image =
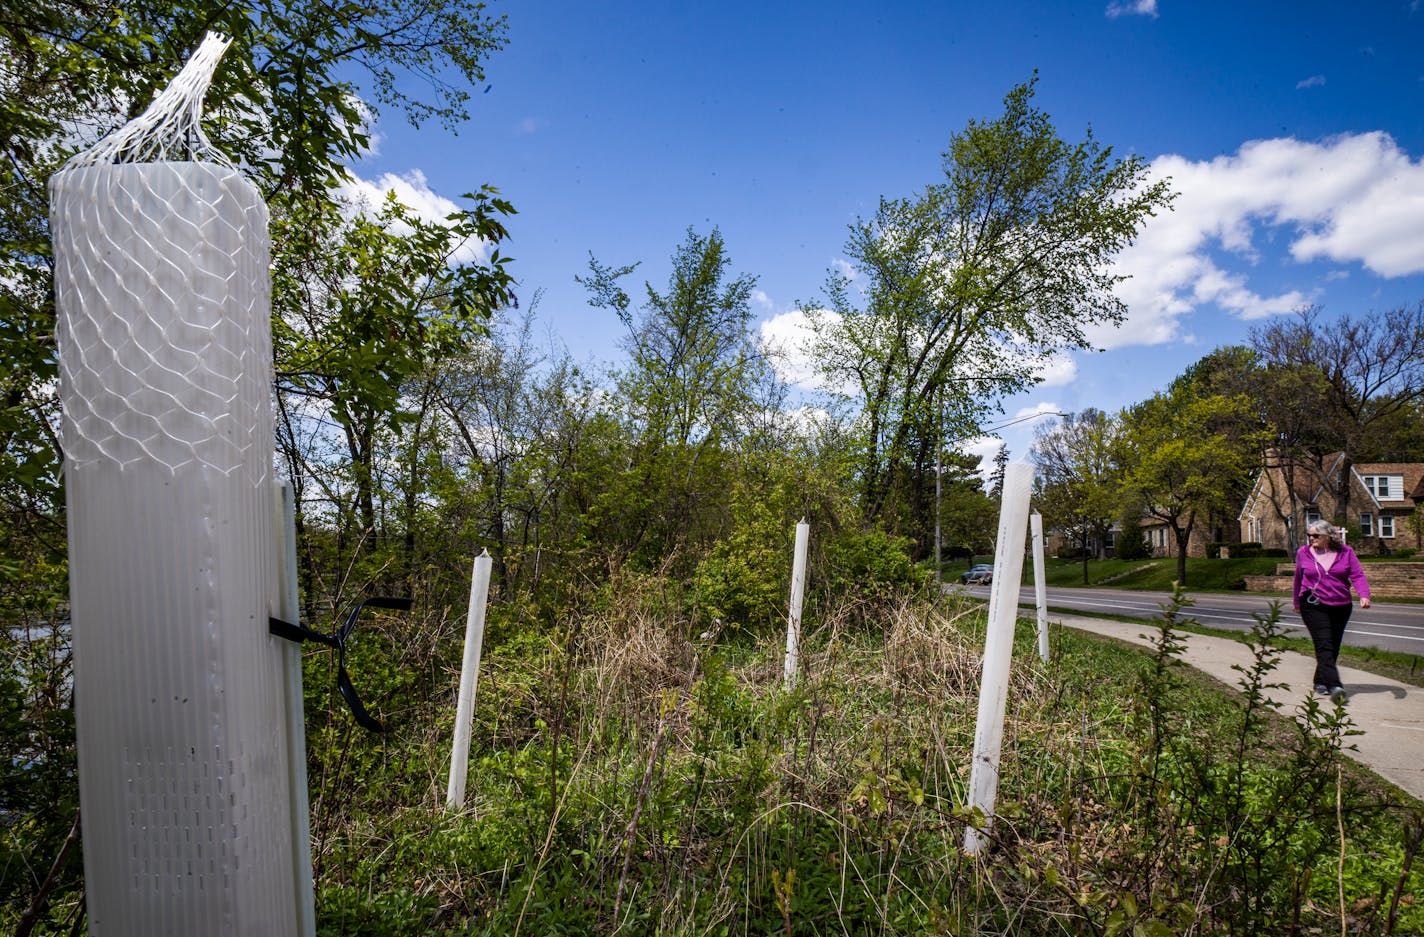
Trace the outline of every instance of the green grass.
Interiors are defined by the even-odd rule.
[[[1049,663],[1038,659],[1032,622],[1020,619],[1010,680],[995,819],[986,855],[971,857],[962,848],[966,826],[982,820],[966,809],[985,628],[982,605],[952,596],[867,599],[807,609],[800,680],[793,691],[782,686],[783,636],[742,631],[713,640],[654,594],[624,589],[559,632],[491,621],[474,709],[469,799],[463,812],[442,807],[454,710],[450,682],[458,657],[458,623],[425,621],[418,631],[443,653],[430,685],[403,672],[362,686],[389,731],[379,736],[353,731],[348,714],[328,700],[330,680],[310,671],[308,725],[318,924],[320,937],[514,937],[550,934],[686,935],[1003,934],[1018,937],[1383,933],[1394,907],[1394,934],[1424,933],[1424,864],[1411,859],[1424,831],[1424,808],[1339,753],[1349,731],[1347,708],[1323,709],[1313,697],[1295,713],[1267,710],[1187,667],[1161,666],[1150,652],[1061,628]],[[82,894],[70,891],[54,901],[37,935],[66,935]],[[0,905],[0,932],[13,932],[20,907]]]
[[[1045,578],[1048,585],[1061,587],[1094,586],[1153,591],[1170,591],[1178,575],[1176,558],[1090,560],[1087,565],[1088,583],[1084,582],[1084,566],[1081,561],[1052,558],[1045,562]],[[1250,575],[1273,575],[1278,564],[1286,561],[1278,558],[1255,557],[1236,559],[1208,559],[1188,558],[1186,566],[1187,587],[1192,591],[1239,591],[1244,589],[1244,577]],[[1026,571],[1028,582],[1033,582],[1031,565]]]

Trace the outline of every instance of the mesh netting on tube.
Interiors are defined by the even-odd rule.
[[[284,717],[283,656],[288,650],[266,632],[275,592],[267,211],[257,189],[227,163],[164,160],[174,147],[158,137],[177,132],[185,154],[200,137],[196,112],[221,50],[208,41],[171,89],[132,125],[71,163],[50,181],[70,551],[71,612],[87,909],[91,934],[295,935],[297,906]]]
[[[127,162],[154,162],[173,159],[198,160],[231,165],[225,154],[211,144],[201,128],[202,101],[220,58],[231,42],[227,38],[214,34],[208,34],[181,71],[139,116],[88,150],[76,155],[67,162],[66,168]]]

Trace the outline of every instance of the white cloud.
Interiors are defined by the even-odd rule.
[[[433,222],[443,222],[451,214],[460,210],[456,203],[432,190],[423,172],[417,168],[404,175],[385,173],[376,181],[367,180],[349,172],[344,183],[339,188],[340,193],[361,211],[370,212],[378,210],[390,192],[421,219]],[[457,247],[451,258],[451,264],[484,263],[489,255],[485,241],[469,240]]]
[[[986,481],[993,470],[995,457],[1005,444],[1000,438],[988,436],[981,436],[970,439],[962,440],[955,444],[955,449],[966,454],[979,456],[981,460],[979,474]]]
[[[1154,18],[1158,18],[1157,0],[1124,0],[1124,2],[1111,2],[1106,9],[1106,15],[1110,18],[1116,18],[1127,15],[1144,15]]]
[[[1041,386],[1062,386],[1072,383],[1077,377],[1077,365],[1074,359],[1066,355],[1055,354],[1040,370]]]
[[[859,273],[851,262],[843,258],[834,258],[831,263],[838,273],[848,281],[854,282],[859,276]]]
[[[1326,83],[1326,76],[1317,74],[1297,82],[1296,89],[1301,90],[1316,87],[1324,86]]]
[[[814,335],[807,312],[794,310],[774,316],[760,324],[760,343],[778,377],[787,383],[811,390],[824,390],[828,387],[813,363],[812,345]],[[818,310],[817,315],[835,315],[827,310]]]
[[[1153,177],[1169,177],[1178,197],[1172,209],[1148,220],[1136,241],[1117,258],[1116,271],[1132,277],[1117,289],[1130,312],[1122,329],[1096,328],[1089,337],[1102,348],[1192,340],[1183,320],[1200,305],[1212,304],[1247,320],[1285,312],[1312,300],[1320,284],[1337,271],[1301,271],[1299,286],[1273,293],[1254,284],[1250,274],[1222,269],[1211,252],[1223,252],[1250,267],[1261,260],[1257,245],[1271,237],[1284,242],[1295,262],[1359,263],[1384,278],[1424,273],[1424,161],[1410,159],[1386,133],[1372,132],[1311,143],[1287,138],[1249,142],[1237,154],[1200,162],[1169,154],[1152,162]]]
[[[754,289],[750,296],[752,304],[763,309],[768,311],[773,310],[775,305],[772,299],[765,291],[758,289]]]

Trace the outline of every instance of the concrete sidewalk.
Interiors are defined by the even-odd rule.
[[[1424,801],[1424,690],[1343,665],[1340,670],[1349,699],[1346,705],[1351,720],[1363,734],[1349,737],[1346,741],[1358,750],[1345,753],[1414,797]],[[1182,632],[1186,645],[1183,661],[1236,689],[1242,674],[1231,666],[1250,666],[1251,654],[1244,642]],[[1282,704],[1282,713],[1290,715],[1311,691],[1315,658],[1287,651],[1270,681],[1288,684],[1288,689],[1271,691],[1271,697]],[[1050,613],[1049,620],[1061,622],[1064,626],[1099,634],[1144,646],[1155,629],[1150,621],[1133,623]]]

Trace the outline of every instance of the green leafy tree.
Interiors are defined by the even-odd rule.
[[[690,228],[675,252],[666,293],[645,282],[645,304],[637,311],[617,281],[635,271],[637,264],[611,269],[590,258],[590,275],[578,279],[589,291],[593,306],[612,309],[628,331],[627,345],[631,358],[630,369],[622,382],[643,435],[661,445],[685,446],[705,440],[715,442],[733,435],[748,398],[756,354],[749,341],[750,298],[757,279],[747,274],[729,277],[730,259],[721,233],[716,229],[704,237]]]
[[[593,306],[612,310],[626,329],[631,363],[618,380],[618,392],[637,446],[618,504],[619,528],[627,535],[621,549],[650,563],[677,552],[680,545],[701,542],[724,527],[728,520],[715,498],[734,468],[729,459],[745,444],[753,444],[766,366],[750,340],[752,275],[730,275],[731,259],[718,229],[704,236],[690,229],[674,254],[668,284],[663,292],[644,282],[644,302],[638,307],[620,284],[638,265],[611,268],[590,257],[590,272],[579,280],[587,289]]]
[[[489,337],[432,376],[449,442],[452,490],[441,493],[436,527],[459,531],[475,552],[488,547],[493,558],[495,579],[507,598],[535,596],[537,588],[561,575],[579,575],[577,556],[594,516],[589,510],[597,493],[593,481],[600,475],[614,476],[618,455],[627,451],[624,438],[608,414],[591,403],[599,399],[594,386],[564,354],[542,352],[533,342],[533,308],[520,319],[497,322]],[[449,542],[439,529],[430,532],[436,543]]]
[[[1252,402],[1245,396],[1197,395],[1190,381],[1176,381],[1167,393],[1159,393],[1121,414],[1123,431],[1116,452],[1124,472],[1126,496],[1142,503],[1145,515],[1165,524],[1172,533],[1177,554],[1177,580],[1186,586],[1186,559],[1191,533],[1213,515],[1240,505],[1235,499],[1240,486],[1257,467],[1262,434],[1248,428]]]
[[[1035,384],[1046,361],[1057,351],[1089,347],[1088,326],[1121,321],[1125,309],[1112,290],[1119,279],[1109,263],[1131,241],[1144,221],[1171,200],[1166,182],[1150,180],[1146,164],[1137,157],[1116,158],[1089,133],[1081,143],[1067,143],[1033,101],[1036,78],[1009,91],[999,118],[973,122],[952,137],[943,158],[944,179],[911,198],[882,200],[874,217],[854,223],[845,250],[855,274],[830,276],[827,311],[811,311],[817,332],[816,359],[832,386],[845,386],[861,408],[859,473],[864,516],[911,530],[925,530],[930,520],[923,476],[932,470],[938,423],[951,438],[975,435],[997,399]]]
[[[455,253],[473,242],[496,243],[507,235],[500,218],[513,210],[488,190],[467,197],[473,204],[440,222],[426,221],[391,196],[374,215],[345,212],[327,202],[311,202],[292,207],[273,223],[278,240],[290,248],[276,255],[273,272],[274,340],[283,449],[294,478],[313,464],[296,450],[296,425],[303,417],[294,408],[312,403],[339,428],[350,486],[327,485],[326,497],[364,532],[377,529],[373,475],[376,435],[382,425],[395,430],[412,415],[401,402],[406,385],[426,365],[461,352],[483,333],[490,312],[512,301],[511,278],[496,248],[488,264],[452,263]]]
[[[47,181],[69,156],[90,146],[143,110],[210,29],[233,39],[207,95],[205,131],[255,182],[273,210],[274,255],[290,274],[314,252],[330,251],[349,264],[348,278],[312,281],[328,321],[307,320],[302,291],[278,286],[273,328],[289,401],[298,393],[316,395],[340,418],[343,452],[325,453],[311,422],[292,421],[290,435],[304,444],[289,461],[296,467],[334,458],[346,467],[374,465],[364,434],[416,361],[423,361],[454,333],[468,335],[509,286],[496,257],[478,269],[444,271],[448,235],[425,226],[402,245],[389,239],[393,217],[337,221],[335,186],[346,176],[345,166],[366,149],[371,117],[380,109],[452,125],[465,118],[470,85],[482,79],[484,61],[505,43],[505,24],[480,5],[451,4],[441,0],[379,0],[359,5],[286,4],[268,0],[245,4],[39,1],[0,8],[0,439],[0,634],[5,634],[5,659],[43,662],[43,671],[10,666],[0,685],[21,687],[20,710],[5,716],[2,761],[28,765],[26,779],[65,778],[74,764],[67,695],[68,647],[60,621],[65,585],[51,250],[48,230]],[[43,802],[6,801],[0,821],[9,852],[0,863],[0,893],[26,910],[24,930],[43,919],[65,897],[64,932],[79,931],[77,849],[64,847],[75,814],[71,786],[43,785]],[[504,237],[499,218],[508,210],[486,191],[452,224],[493,244]],[[396,257],[415,264],[391,280]],[[28,738],[10,731],[27,725]]]
[[[1217,349],[1190,367],[1183,377],[1194,384],[1199,394],[1246,395],[1252,403],[1252,412],[1244,417],[1264,433],[1259,463],[1268,471],[1264,482],[1273,487],[1266,501],[1285,530],[1291,550],[1297,545],[1295,539],[1304,527],[1303,492],[1319,487],[1321,453],[1335,451],[1334,443],[1321,434],[1323,422],[1319,416],[1327,409],[1325,381],[1317,369],[1267,366],[1264,358],[1254,347],[1230,346]],[[1242,503],[1250,493],[1251,481],[1242,481],[1238,501]],[[1278,482],[1284,490],[1274,490]]]
[[[990,495],[986,494],[979,471],[982,457],[951,451],[941,462],[940,509],[938,513],[942,543],[949,547],[950,554],[972,559],[974,555],[990,552],[994,541],[995,525],[998,509]]]
[[[1122,473],[1116,458],[1118,421],[1101,411],[1090,408],[1078,414],[1069,414],[1057,424],[1037,430],[1031,454],[1035,467],[1035,498],[1048,524],[1059,529],[1077,541],[1082,551],[1084,585],[1089,583],[1088,565],[1091,543],[1097,543],[1098,558],[1103,558],[1109,533],[1115,520],[1120,516],[1122,501]]]

